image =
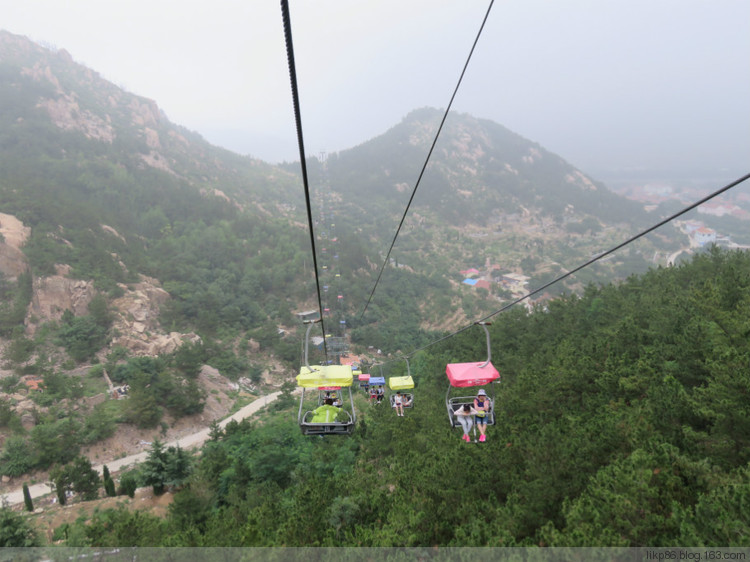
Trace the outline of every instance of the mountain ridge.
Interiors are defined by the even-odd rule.
[[[128,94],[73,60],[65,51],[50,52],[21,37],[2,32],[0,44],[5,81],[4,103],[14,103],[20,118],[6,115],[8,154],[2,168],[12,170],[25,155],[12,150],[23,144],[48,158],[42,181],[68,184],[53,195],[68,201],[54,217],[43,211],[43,220],[51,222],[70,214],[69,205],[96,204],[89,221],[107,225],[121,236],[101,243],[129,269],[128,256],[151,246],[188,216],[198,217],[187,205],[210,205],[216,216],[230,218],[246,212],[253,225],[274,224],[273,229],[291,227],[291,236],[303,239],[307,228],[297,163],[274,166],[212,146],[199,136],[169,122],[154,101]],[[587,246],[572,253],[576,259],[596,250],[570,229],[593,232],[607,231],[614,212],[629,211],[628,221],[646,221],[641,208],[614,194],[559,157],[497,123],[465,114],[451,113],[431,159],[393,256],[428,287],[427,277],[443,277],[424,297],[432,299],[452,286],[452,305],[447,315],[456,318],[459,299],[486,309],[502,292],[466,294],[457,277],[459,270],[500,262],[504,270],[530,276],[533,282],[542,282],[560,271],[569,251],[565,246]],[[414,110],[384,133],[350,149],[308,160],[316,214],[338,216],[343,261],[353,277],[349,287],[357,302],[365,297],[373,270],[384,258],[384,253],[434,137],[442,112],[431,107]],[[162,264],[138,272],[161,280],[168,290],[176,286]],[[309,281],[300,282],[299,271],[285,274],[285,283],[298,283],[297,293],[312,289]],[[29,203],[23,200],[5,207],[29,215]],[[632,231],[635,226],[616,225],[608,239]],[[40,270],[52,274],[55,261],[46,256]],[[28,187],[34,183],[27,168],[17,180]],[[50,224],[48,235],[72,242],[54,231],[59,225]],[[327,234],[318,225],[315,234],[322,244]],[[28,224],[38,224],[40,217],[18,217]],[[320,196],[328,185],[330,201],[324,204]],[[304,265],[303,245],[293,251]],[[33,250],[41,241],[33,235],[28,245]],[[431,317],[423,325],[437,326],[439,318]],[[273,253],[272,236],[262,240]],[[40,185],[39,193],[50,193],[48,186]],[[45,130],[44,138],[31,131]],[[36,257],[50,252],[32,251]]]

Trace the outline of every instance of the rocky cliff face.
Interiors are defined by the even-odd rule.
[[[147,355],[151,356],[172,353],[186,341],[195,342],[199,341],[199,337],[194,334],[183,334],[176,332],[164,333],[159,326],[159,309],[170,298],[168,293],[160,287],[158,280],[141,275],[141,281],[135,285],[127,286],[121,286],[125,292],[123,296],[109,303],[115,316],[113,327],[114,333],[119,334],[111,341],[111,346],[119,346],[124,347],[130,351],[132,355]]]
[[[67,277],[70,269],[67,265],[57,265],[57,275],[45,277],[38,277],[33,279],[33,286],[32,300],[27,313],[26,326],[29,333],[33,335],[37,327],[43,323],[60,319],[65,311],[69,310],[76,316],[88,314],[88,304],[96,294],[92,281],[75,280]]]
[[[1,237],[0,246],[0,271],[9,281],[15,281],[19,275],[28,269],[28,264],[26,258],[21,249],[30,234],[31,230],[15,217],[11,215],[0,213],[0,233]]]
[[[129,285],[121,285],[123,295],[109,303],[110,311],[114,316],[113,333],[117,334],[110,345],[126,347],[133,355],[156,355],[173,352],[185,341],[198,341],[196,334],[164,333],[159,326],[160,307],[170,298],[157,279],[141,276],[140,282]],[[55,276],[35,277],[32,282],[32,297],[25,320],[27,335],[32,336],[41,325],[47,322],[60,320],[65,311],[69,310],[76,316],[88,315],[88,305],[97,294],[93,281],[70,278],[70,266],[58,263]],[[32,231],[14,216],[0,213],[0,271],[8,280],[13,281],[29,267],[23,251],[23,246]],[[106,226],[102,228],[120,236],[112,229]]]

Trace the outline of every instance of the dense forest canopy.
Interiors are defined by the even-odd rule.
[[[712,251],[696,257],[692,263],[631,278],[619,285],[590,286],[582,297],[568,296],[530,314],[518,308],[498,317],[491,327],[494,363],[503,377],[494,390],[497,421],[485,443],[465,444],[447,424],[445,363],[484,358],[484,337],[470,330],[417,354],[410,363],[416,383],[414,408],[403,418],[358,396],[362,413],[354,437],[303,437],[296,426],[293,398],[260,422],[244,422],[216,432],[177,491],[166,521],[124,509],[96,514],[88,523],[79,522],[70,544],[162,546],[436,546],[721,546],[750,544],[748,394],[750,390],[747,308],[750,303],[750,258],[746,253]],[[403,365],[393,364],[389,373],[402,374]]]

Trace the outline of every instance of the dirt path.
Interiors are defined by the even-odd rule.
[[[219,426],[223,428],[231,421],[240,421],[252,415],[276,399],[282,392],[277,391],[268,395],[261,397],[220,422]],[[105,463],[112,474],[128,466],[144,462],[150,452],[146,451],[100,464],[92,467],[101,475]],[[200,446],[208,439],[209,427],[191,435],[166,443],[164,447],[177,446],[184,449],[188,449]],[[16,505],[24,502],[22,487],[15,490],[1,495],[2,501],[8,505]],[[52,489],[46,482],[29,486],[29,490],[32,498],[37,498],[51,493]]]

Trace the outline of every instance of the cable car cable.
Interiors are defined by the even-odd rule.
[[[491,0],[481,25],[449,102],[435,136],[412,192],[383,263],[378,276],[359,319],[361,321],[370,303],[381,278],[409,210],[436,144],[464,76],[476,46],[481,35],[495,0]]]
[[[314,235],[309,186],[304,146],[298,88],[297,81],[288,0],[281,0],[281,5],[288,62],[292,93],[294,111],[298,143],[300,155],[301,167],[308,221],[309,233],[312,250],[313,266],[314,267],[319,314],[324,337],[323,342],[325,359],[328,360],[328,355],[325,334],[325,327],[323,317],[323,312]]]

